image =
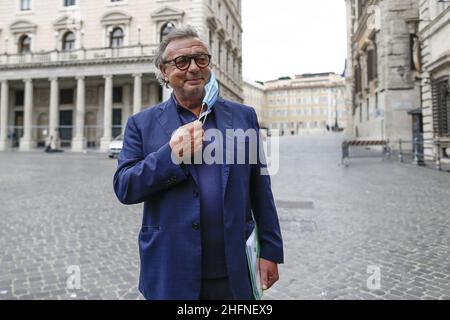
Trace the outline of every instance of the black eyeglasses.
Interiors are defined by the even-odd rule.
[[[164,65],[165,64],[173,63],[179,70],[183,71],[187,70],[190,66],[190,65],[193,58],[196,64],[199,68],[205,68],[209,66],[211,58],[211,55],[207,54],[194,54],[196,55],[180,56],[172,60],[166,61],[164,61]]]

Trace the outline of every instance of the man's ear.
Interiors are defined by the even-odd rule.
[[[163,79],[165,83],[165,87],[168,88],[169,88],[169,85],[168,76],[166,72],[166,69],[164,65],[160,65],[159,69],[160,69],[161,74],[163,75]]]
[[[161,72],[165,79],[167,77],[166,73],[165,66],[161,64],[159,67],[159,68]]]

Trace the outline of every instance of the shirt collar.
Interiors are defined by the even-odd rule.
[[[184,107],[180,105],[176,98],[175,94],[172,91],[171,96],[172,102],[175,104],[177,111],[179,114],[182,113],[186,113],[186,112],[190,113],[194,114],[193,113]],[[214,110],[214,107],[211,111],[212,114]]]

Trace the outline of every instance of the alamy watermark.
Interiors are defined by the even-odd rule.
[[[72,298],[76,298],[77,296],[75,291],[81,289],[81,270],[79,266],[77,265],[72,265],[67,268],[66,273],[71,275],[67,278],[66,283],[66,289],[70,291],[71,291],[71,296]]]
[[[245,131],[242,129],[227,129],[224,136],[220,130],[216,129],[207,129],[204,133],[204,141],[207,142],[202,151],[195,154],[191,157],[179,157],[173,152],[171,158],[173,163],[178,164],[182,163],[189,164],[225,164],[229,165],[234,164],[243,165],[241,164],[258,165],[261,175],[275,175],[279,169],[279,130],[271,130],[271,135],[267,137],[259,131],[254,129],[249,129]],[[186,148],[190,148],[192,143],[191,139],[191,135],[181,136],[181,142]],[[183,149],[183,154],[189,154],[188,150]]]
[[[369,265],[367,268],[366,273],[371,274],[367,280],[366,282],[368,290],[379,290],[381,287],[381,270],[379,266],[373,265]]]

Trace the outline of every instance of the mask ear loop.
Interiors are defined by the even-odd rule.
[[[208,112],[204,117],[203,121],[202,122],[203,126],[205,122],[208,115]],[[206,106],[206,103],[203,103],[202,106],[200,114],[202,114],[204,106]],[[200,118],[199,119],[200,121]]]

